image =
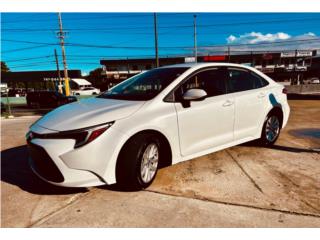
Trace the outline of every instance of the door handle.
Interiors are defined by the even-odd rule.
[[[262,98],[266,96],[265,93],[261,92],[260,94],[259,92],[258,98]]]
[[[228,100],[224,103],[223,104],[224,107],[229,106],[230,106],[234,103],[232,102],[234,101]]]

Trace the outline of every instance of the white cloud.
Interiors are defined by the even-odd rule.
[[[219,54],[217,55],[225,54],[228,50],[228,45],[229,45],[231,52],[237,53],[241,52],[245,53],[249,53],[252,51],[276,51],[297,50],[295,49],[303,50],[307,50],[320,49],[320,43],[319,38],[315,33],[309,32],[299,35],[292,36],[286,33],[282,32],[262,34],[261,32],[253,32],[240,35],[230,35],[226,39],[227,45],[220,45],[203,47],[198,49],[199,54]],[[309,39],[311,41],[304,41]],[[320,52],[320,50],[317,51]]]
[[[233,35],[230,35],[227,39],[227,43],[232,44],[252,44],[264,42],[272,42],[282,40],[286,40],[292,37],[288,34],[283,32],[274,33],[274,34],[271,33],[263,34],[260,32],[252,32],[250,33],[246,33],[237,37]]]

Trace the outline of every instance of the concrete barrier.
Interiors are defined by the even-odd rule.
[[[284,86],[287,88],[288,92],[288,93],[305,94],[320,93],[320,84],[307,84],[305,85],[296,85]]]
[[[15,105],[26,105],[26,97],[8,97],[9,99],[10,104]],[[84,99],[92,97],[94,97],[89,95],[90,96],[76,96],[78,100]],[[7,97],[1,97],[1,102],[5,104],[7,104]]]

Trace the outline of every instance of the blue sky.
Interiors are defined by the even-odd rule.
[[[215,54],[217,50],[224,51],[226,44],[234,45],[231,49],[238,50],[251,49],[260,50],[305,48],[320,48],[319,40],[315,40],[320,34],[320,14],[302,13],[158,13],[159,51],[160,56],[173,55],[192,55],[193,37],[193,15],[197,14],[197,36],[200,54]],[[85,74],[99,66],[99,60],[103,58],[112,58],[144,56],[151,58],[154,54],[153,13],[62,13],[63,25],[64,29],[67,33],[66,44],[80,44],[90,45],[90,47],[66,46],[67,60],[69,69],[81,69]],[[53,53],[55,48],[61,56],[61,50],[57,43],[56,31],[58,30],[58,22],[57,13],[3,13],[1,28],[1,59],[6,62],[12,71],[45,70],[54,70],[55,66]],[[276,46],[268,44],[280,41],[294,41],[287,45]],[[60,67],[62,69],[61,57],[59,55]],[[302,40],[304,39],[313,39],[312,42]],[[262,43],[269,43],[266,45],[258,45]],[[27,41],[25,42],[13,42],[15,41]]]

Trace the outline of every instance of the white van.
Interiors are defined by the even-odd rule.
[[[100,89],[94,88],[90,82],[84,79],[71,79],[69,84],[70,84],[71,91],[72,95],[95,95],[100,94]]]

